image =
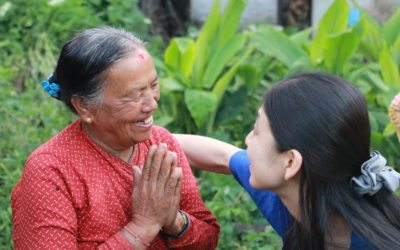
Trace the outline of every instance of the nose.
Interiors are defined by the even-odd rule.
[[[142,110],[144,113],[148,113],[153,112],[158,108],[158,100],[157,96],[152,95],[148,95],[148,96],[145,101],[143,105]]]
[[[245,139],[245,143],[247,147],[249,143],[249,141],[251,139],[249,139],[253,131],[250,131],[247,135]]]

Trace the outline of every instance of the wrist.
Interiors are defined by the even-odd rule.
[[[181,213],[178,211],[175,219],[173,224],[171,225],[166,226],[162,227],[162,231],[167,234],[170,235],[174,235],[180,232],[185,223],[185,221]]]
[[[182,236],[187,230],[189,228],[190,222],[189,218],[186,213],[182,211],[178,211],[177,217],[176,217],[174,225],[172,225],[168,227],[164,227],[163,226],[162,231],[167,238],[174,239],[176,239]]]
[[[143,243],[145,243],[141,245],[146,245],[146,243],[150,244],[156,237],[162,228],[159,225],[155,224],[145,225],[147,224],[140,224],[130,221],[124,228],[124,230],[128,232],[131,236],[136,235],[138,240]]]

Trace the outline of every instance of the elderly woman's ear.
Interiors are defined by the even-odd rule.
[[[83,98],[75,95],[71,97],[71,102],[75,109],[77,113],[81,118],[84,122],[89,123],[89,124],[93,122],[94,118],[91,112],[88,104],[84,102]]]

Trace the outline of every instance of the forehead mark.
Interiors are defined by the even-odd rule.
[[[138,55],[139,60],[143,60],[142,61],[146,59],[147,57],[145,53],[141,52],[139,52]]]

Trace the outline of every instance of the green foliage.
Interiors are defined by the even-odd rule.
[[[6,63],[2,64],[12,69],[23,90],[23,83],[26,78],[32,78],[38,80],[48,76],[52,71],[57,59],[57,54],[63,43],[73,34],[85,28],[90,28],[100,26],[112,26],[121,27],[134,32],[139,31],[144,35],[147,28],[145,19],[136,7],[136,1],[126,0],[93,0],[89,1],[75,0],[40,0],[27,2],[22,0],[6,1],[0,1],[0,8],[3,12],[0,18],[0,47],[3,53],[0,56],[0,60]]]
[[[166,110],[162,115],[172,117],[168,119],[171,127],[178,127],[185,132],[201,131],[203,133],[210,133],[214,125],[216,115],[222,99],[228,87],[240,66],[252,51],[251,47],[244,51],[242,49],[247,41],[247,34],[237,34],[237,29],[241,14],[246,4],[246,0],[230,1],[223,14],[221,14],[220,0],[214,2],[213,6],[208,18],[196,39],[186,37],[174,38],[166,49],[164,55],[164,60],[167,76],[160,80],[163,87],[164,95],[168,95],[167,102],[162,102]],[[170,106],[182,106],[181,110],[176,110]]]
[[[314,37],[308,39],[309,32],[308,30],[289,36],[284,31],[271,27],[259,27],[254,36],[254,42],[260,52],[269,57],[273,58],[284,67],[282,78],[286,75],[296,73],[315,70],[329,72],[341,76],[355,84],[365,96],[368,103],[372,128],[372,147],[381,151],[388,159],[390,164],[400,167],[400,152],[398,148],[398,141],[395,135],[394,127],[390,123],[387,113],[390,102],[394,95],[400,91],[399,59],[394,52],[399,52],[400,27],[396,24],[400,23],[400,9],[388,20],[382,24],[378,23],[364,11],[359,21],[353,25],[348,25],[348,19],[350,8],[346,0],[335,0],[319,23]]]

